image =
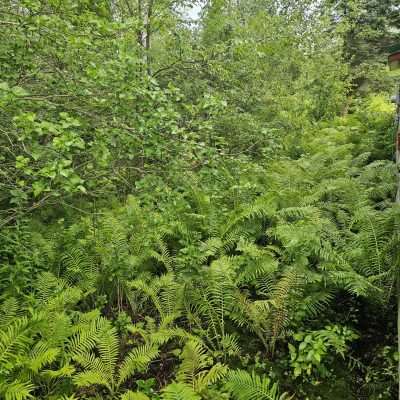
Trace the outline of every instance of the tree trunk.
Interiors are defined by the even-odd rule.
[[[151,73],[151,61],[150,57],[151,39],[151,20],[153,9],[153,0],[149,0],[147,7],[146,20],[145,24],[146,34],[145,42],[146,58],[147,71],[150,76]]]

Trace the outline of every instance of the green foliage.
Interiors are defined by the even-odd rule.
[[[200,400],[200,397],[188,386],[182,383],[172,383],[164,388],[162,398],[164,400]]]
[[[228,388],[233,394],[236,399],[241,400],[253,400],[257,399],[262,400],[282,400],[290,398],[285,394],[279,395],[277,384],[272,382],[267,376],[259,376],[254,373],[251,374],[246,371],[240,370],[235,371],[231,371],[228,375],[226,384]]]
[[[122,395],[120,399],[123,400],[149,400],[149,397],[144,394],[140,392],[136,392],[128,391]]]
[[[345,354],[348,350],[348,343],[358,338],[354,332],[345,327],[335,326],[328,326],[321,330],[309,332],[299,332],[294,334],[293,337],[296,342],[296,346],[289,343],[289,348],[291,360],[290,362],[295,377],[305,374],[309,376],[315,375],[325,377],[330,376],[329,365],[329,353],[339,354],[344,358]]]
[[[95,319],[84,325],[80,325],[78,330],[74,336],[70,340],[69,352],[73,360],[82,366],[83,370],[75,375],[73,381],[79,387],[85,387],[93,385],[100,385],[105,386],[112,395],[119,391],[120,386],[130,377],[137,372],[143,372],[147,369],[148,365],[158,354],[158,349],[150,345],[144,345],[136,347],[128,352],[116,371],[119,354],[119,345],[117,331],[108,320],[100,317]]]
[[[200,1],[122,0],[111,1],[7,0],[0,4],[0,62],[2,66],[0,103],[0,397],[7,400],[44,399],[198,400],[261,399],[318,398],[392,398],[396,397],[395,294],[399,279],[399,206],[393,205],[396,189],[396,172],[392,162],[392,109],[383,90],[391,84],[379,64],[386,41],[399,35],[390,29],[398,20],[393,2],[331,2],[255,0],[206,2],[197,22],[189,22],[188,9]]]
[[[35,285],[37,289],[37,299],[34,311],[29,309],[25,310],[17,309],[20,314],[27,314],[15,317],[16,309],[9,308],[3,315],[4,323],[0,331],[0,347],[2,354],[0,361],[1,368],[0,379],[1,395],[8,399],[27,399],[32,397],[32,393],[37,386],[42,388],[43,393],[51,392],[59,383],[59,379],[64,379],[66,384],[76,369],[62,356],[66,341],[72,330],[70,317],[66,311],[80,300],[81,292],[77,289],[65,287],[63,282],[46,272],[39,277]],[[4,301],[3,308],[11,302]],[[51,295],[48,294],[51,289]]]

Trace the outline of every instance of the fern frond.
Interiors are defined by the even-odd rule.
[[[150,398],[148,396],[141,392],[133,392],[129,390],[121,395],[120,400],[150,400]]]
[[[56,370],[50,369],[52,370],[45,370],[41,371],[40,375],[48,379],[55,379],[63,377],[70,377],[74,374],[75,370],[75,369],[72,365],[68,364],[67,364]]]
[[[378,287],[374,285],[366,278],[354,272],[350,271],[332,271],[327,274],[332,283],[347,290],[351,293],[356,296],[365,296],[369,293],[376,292],[374,293],[381,291]]]
[[[201,371],[197,374],[194,383],[194,389],[196,392],[200,392],[207,388],[208,386],[216,383],[225,377],[228,371],[228,367],[220,363],[216,363],[216,364],[212,366],[210,370]]]
[[[158,346],[160,346],[168,342],[173,339],[177,339],[181,342],[188,340],[193,339],[193,335],[192,335],[184,329],[178,327],[174,327],[170,328],[161,327],[154,332],[149,333],[145,331],[143,336],[145,340]]]
[[[93,370],[89,370],[87,371],[81,372],[77,374],[73,377],[73,383],[79,387],[87,387],[93,385],[101,385],[107,387],[111,392],[111,387],[108,380],[108,379],[109,378],[99,371]]]
[[[89,324],[84,324],[78,327],[79,331],[74,334],[69,341],[69,352],[73,357],[78,356],[82,354],[90,352],[95,347],[97,343],[97,339],[100,332],[105,329],[110,328],[110,322],[103,317],[99,317],[89,322]]]
[[[240,370],[230,371],[227,376],[227,381],[226,386],[236,399],[241,400],[281,400],[288,398],[286,394],[279,396],[278,387],[277,383],[272,383],[268,377],[264,376],[257,376],[254,372],[251,374],[246,371]]]
[[[35,388],[32,383],[26,382],[15,381],[10,383],[0,383],[0,392],[5,400],[20,400],[35,399],[31,393]]]
[[[201,400],[200,396],[195,393],[190,386],[188,386],[182,383],[171,383],[163,389],[162,400]]]
[[[49,348],[48,344],[42,341],[38,341],[32,349],[28,357],[27,366],[32,372],[37,373],[45,366],[55,361],[60,352],[60,348]]]
[[[12,369],[16,361],[17,354],[26,353],[31,340],[28,333],[29,325],[29,321],[27,317],[21,317],[8,326],[7,326],[5,330],[0,330],[0,364],[3,368]]]
[[[169,249],[162,239],[158,239],[157,242],[157,246],[159,250],[159,252],[153,251],[151,251],[151,255],[158,261],[164,265],[168,273],[173,273],[173,269],[174,257],[170,255]]]
[[[0,307],[0,326],[4,329],[6,325],[7,325],[12,322],[12,320],[16,317],[19,310],[18,300],[13,297],[11,297],[4,300]]]
[[[326,308],[333,298],[333,294],[329,291],[324,291],[326,292],[321,292],[310,295],[302,298],[301,306],[305,311],[308,317],[316,317]]]
[[[176,376],[178,381],[186,383],[191,385],[194,387],[195,378],[197,373],[201,370],[209,366],[211,360],[209,358],[206,353],[206,349],[204,347],[200,342],[196,341],[188,341],[184,347],[181,357],[182,357],[182,361],[180,365]]]
[[[36,294],[36,298],[43,303],[45,303],[50,300],[56,295],[63,291],[67,286],[67,282],[62,279],[57,277],[49,272],[41,272],[37,278],[35,284],[35,288],[37,292]]]
[[[221,341],[221,343],[223,351],[225,355],[236,356],[240,355],[241,350],[239,345],[238,343],[238,339],[235,335],[226,333],[222,336]]]
[[[128,353],[120,367],[118,385],[122,384],[124,382],[132,375],[137,372],[142,372],[146,370],[150,362],[158,356],[159,351],[154,345],[146,344],[135,348]]]
[[[117,330],[113,327],[110,329],[104,330],[100,333],[97,346],[99,350],[101,362],[104,367],[105,374],[109,377],[109,381],[113,384],[114,374],[117,361],[119,353],[119,347]]]
[[[64,271],[63,275],[65,278],[69,285],[77,285],[84,290],[88,290],[94,285],[98,272],[95,261],[91,258],[86,250],[80,247],[73,247],[64,254],[61,259],[61,264]]]

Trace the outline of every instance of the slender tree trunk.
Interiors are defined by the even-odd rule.
[[[143,23],[142,8],[142,0],[138,0],[137,5],[137,12],[139,20],[140,26],[137,32],[137,41],[140,47],[143,47],[143,34],[142,27]]]
[[[147,71],[150,76],[151,73],[151,61],[150,57],[151,39],[151,21],[153,9],[153,0],[149,0],[147,7],[146,20],[145,24],[146,34],[145,43],[146,57]]]

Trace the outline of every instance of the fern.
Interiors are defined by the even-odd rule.
[[[165,327],[172,324],[173,321],[181,315],[183,304],[183,295],[184,287],[181,283],[177,281],[174,274],[170,273],[167,273],[158,278],[153,277],[150,282],[140,279],[130,282],[131,287],[144,293],[152,302],[160,316],[162,325]]]
[[[202,398],[194,392],[190,387],[182,383],[171,383],[163,389],[162,396],[162,400],[199,400]]]
[[[75,285],[84,290],[91,290],[94,288],[98,274],[98,269],[95,260],[89,256],[88,252],[86,249],[79,247],[72,247],[61,257],[61,266],[63,270],[63,276],[70,286]]]
[[[121,365],[119,373],[119,384],[125,382],[133,373],[138,372],[144,372],[148,366],[150,362],[158,356],[159,350],[155,347],[151,345],[142,345],[130,351],[126,357]]]
[[[158,354],[158,349],[153,345],[148,344],[136,347],[129,352],[125,357],[120,366],[116,367],[119,356],[119,342],[116,328],[112,327],[109,321],[101,317],[93,320],[89,321],[87,325],[80,326],[75,335],[70,339],[69,350],[74,360],[83,367],[84,370],[75,375],[73,379],[74,383],[79,387],[83,387],[95,385],[101,385],[106,387],[111,394],[119,392],[121,386],[129,377],[138,372],[144,372],[150,363]]]
[[[5,400],[19,400],[34,399],[34,396],[30,393],[35,389],[34,385],[28,382],[13,381],[9,383],[3,384],[5,383],[0,383],[0,392]]]
[[[20,308],[17,299],[13,297],[8,297],[10,298],[5,299],[3,303],[1,304],[0,309],[0,326],[4,328],[6,326],[15,318],[20,310]]]
[[[236,399],[241,400],[282,400],[290,398],[287,394],[279,395],[277,383],[272,383],[268,377],[264,376],[257,376],[254,372],[251,374],[242,370],[236,370],[228,373],[226,386]]]
[[[210,360],[206,353],[206,349],[202,345],[200,342],[188,341],[185,346],[182,353],[182,362],[180,365],[176,376],[179,381],[191,384],[194,389],[196,374],[201,370],[209,366]]]
[[[127,391],[121,395],[120,400],[150,400],[150,398],[146,395],[144,393],[138,392]]]
[[[0,365],[7,370],[11,370],[17,362],[19,354],[27,352],[28,348],[32,341],[29,331],[29,321],[27,317],[21,317],[8,326],[5,330],[0,330]]]
[[[57,358],[60,353],[60,348],[54,348],[50,347],[47,343],[42,341],[38,341],[32,349],[27,358],[27,363],[26,361],[27,368],[36,374],[45,366],[50,364],[54,362]]]

